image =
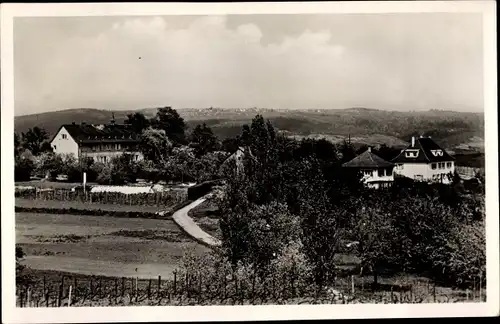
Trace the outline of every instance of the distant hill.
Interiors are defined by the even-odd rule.
[[[177,110],[191,128],[200,123],[207,123],[221,139],[239,134],[243,125],[250,122],[255,115],[262,114],[265,118],[270,119],[275,126],[291,136],[306,137],[322,137],[338,142],[350,135],[353,142],[363,143],[372,145],[384,143],[397,146],[405,145],[413,135],[430,135],[441,145],[447,149],[471,150],[480,151],[484,149],[484,114],[433,110],[422,112],[410,112],[388,111],[365,108],[355,108],[331,110],[287,110],[252,108],[243,108],[225,109],[217,108],[195,109],[186,108]],[[107,123],[111,120],[113,112],[118,123],[126,120],[126,115],[136,111],[113,111],[94,109],[73,109],[67,110],[15,117],[15,131],[19,133],[24,132],[35,126],[44,127],[51,135],[55,133],[61,124],[78,123],[84,122],[94,124]],[[148,117],[155,116],[156,108],[138,109]]]

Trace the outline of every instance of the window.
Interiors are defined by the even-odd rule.
[[[432,163],[431,166],[431,167],[434,171],[437,167],[436,163]]]
[[[391,176],[392,174],[392,168],[387,168],[386,171],[386,176]]]
[[[451,168],[452,166],[452,162],[447,162],[447,168]]]
[[[435,156],[441,156],[443,155],[443,151],[439,149],[435,149],[437,150],[431,150],[432,154]]]
[[[418,157],[419,150],[406,150],[405,155],[408,158],[414,158]]]
[[[67,139],[67,134],[62,134],[62,139]]]
[[[364,170],[363,173],[365,176],[372,176],[373,174],[372,170]]]
[[[445,167],[445,163],[443,162],[439,162],[439,167],[438,165],[439,169],[444,169]]]
[[[53,148],[55,151],[57,149],[56,145],[54,145]]]
[[[385,174],[384,169],[378,169],[378,175],[379,177],[383,177]]]

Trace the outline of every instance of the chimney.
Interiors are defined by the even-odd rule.
[[[411,145],[413,148],[415,145],[415,136],[412,136],[412,140]]]

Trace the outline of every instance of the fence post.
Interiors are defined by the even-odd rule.
[[[20,292],[20,305],[21,309],[23,307],[24,297],[23,289],[21,287]]]
[[[198,303],[200,303],[202,299],[202,276],[200,272],[199,274],[199,284],[198,299]]]
[[[93,297],[94,292],[93,281],[93,277],[91,277],[89,283],[89,287],[90,293],[92,296]]]
[[[46,276],[44,276],[43,279],[43,294],[45,294],[46,288]]]
[[[72,287],[70,284],[69,288],[68,301],[68,307],[72,306],[71,305],[72,288]]]
[[[61,290],[64,295],[64,281],[65,277],[66,276],[62,275],[61,280]],[[63,294],[62,297],[64,297]]]
[[[177,279],[177,270],[174,270],[174,280],[173,285],[174,295],[176,295],[176,291]]]
[[[137,303],[138,297],[138,277],[136,277],[135,280],[135,300]]]
[[[152,279],[149,279],[147,294],[148,294],[148,300],[151,296],[151,293]]]
[[[118,293],[118,280],[116,277],[114,281],[115,285],[115,289],[114,293],[115,297],[115,303],[117,303]]]
[[[473,280],[473,288],[472,295],[473,301],[475,301],[475,297],[477,296],[475,296],[476,286],[476,279],[474,275]]]
[[[124,297],[125,289],[125,277],[122,277],[121,286],[122,286],[121,289],[121,295],[122,299]]]
[[[433,298],[435,304],[436,301],[436,284],[434,281],[433,286]]]
[[[351,280],[352,292],[353,296],[355,292],[354,280],[354,276],[352,275],[351,275]]]
[[[158,289],[157,293],[159,299],[160,298],[161,286],[161,275],[159,275],[158,278]]]
[[[61,306],[63,291],[63,286],[61,283],[59,286],[59,290],[57,303],[57,307],[60,307]]]
[[[50,288],[48,288],[45,294],[45,302],[47,309],[49,306],[49,300],[50,292]]]
[[[30,307],[31,287],[28,287],[27,292],[27,307]]]
[[[226,271],[224,268],[223,277],[223,281],[224,287],[223,291],[224,295],[224,299],[228,298],[227,297],[227,276]]]
[[[394,303],[394,299],[393,296],[394,298],[393,293],[393,287],[391,284],[391,303]]]
[[[480,272],[479,277],[479,300],[481,303],[482,299],[482,276]]]

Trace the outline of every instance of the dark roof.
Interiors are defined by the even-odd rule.
[[[343,167],[362,168],[373,168],[392,167],[393,163],[385,160],[375,154],[370,151],[372,150],[368,150],[353,159],[347,162],[342,165]]]
[[[429,137],[421,137],[419,138],[415,138],[415,146],[410,145],[401,151],[401,152],[397,157],[392,160],[392,162],[399,163],[427,163],[436,162],[451,161],[455,159],[450,155],[435,142]],[[405,150],[418,150],[418,156],[414,158],[406,157]],[[443,151],[442,156],[435,156],[432,152],[432,150],[439,150]]]
[[[92,143],[111,142],[115,143],[124,142],[134,142],[138,141],[138,135],[133,130],[130,125],[122,124],[108,124],[102,125],[80,124],[64,124],[60,128],[55,134],[59,133],[60,129],[64,127],[75,141],[78,143]]]

